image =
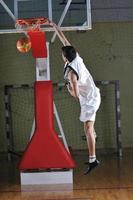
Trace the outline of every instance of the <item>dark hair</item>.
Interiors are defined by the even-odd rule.
[[[72,62],[76,57],[76,51],[74,47],[72,46],[63,46],[62,48],[62,52],[64,56],[65,57],[66,57],[69,62]]]

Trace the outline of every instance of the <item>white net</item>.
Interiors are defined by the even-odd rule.
[[[25,148],[30,137],[31,130],[34,117],[34,102],[33,87],[25,88],[22,87],[18,88],[12,87],[10,90],[11,99],[10,97],[11,115],[11,119],[12,123],[11,130],[13,137],[13,145],[12,149],[15,151],[23,151]],[[86,141],[82,138],[84,138],[83,124],[79,120],[80,110],[78,102],[74,101],[72,97],[68,93],[65,87],[60,85],[54,85],[54,101],[56,105],[57,109],[64,131],[67,140],[68,146],[75,150],[83,150],[87,149]],[[117,134],[116,129],[116,121],[115,98],[115,91],[114,84],[98,84],[99,89],[100,87],[102,98],[102,102],[99,110],[97,114],[96,124],[95,126],[98,138],[97,144],[97,148],[103,152],[107,154],[109,150],[113,150],[115,153],[117,148],[116,137]],[[59,131],[58,125],[55,118],[55,127],[56,131],[60,134],[60,129]]]

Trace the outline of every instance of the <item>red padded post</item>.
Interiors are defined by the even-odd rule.
[[[20,160],[19,169],[22,170],[33,169],[60,168],[73,168],[75,167],[75,163],[70,154],[66,149],[64,145],[58,136],[54,129],[54,125],[53,104],[52,85],[52,81],[37,81],[35,84],[35,121],[36,123],[35,132],[24,153],[21,162]]]
[[[32,46],[31,49],[32,47],[32,54],[34,58],[46,58],[47,56],[47,52],[46,41],[45,32],[39,31],[29,31],[28,34],[30,38]]]

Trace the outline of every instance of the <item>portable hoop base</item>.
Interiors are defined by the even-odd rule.
[[[18,21],[18,25],[22,28],[23,26],[27,27],[34,27],[30,30],[27,29],[27,33],[32,45],[32,54],[36,61],[37,66],[39,70],[39,74],[35,83],[35,126],[33,134],[24,152],[21,160],[19,164],[20,174],[20,178],[21,186],[38,185],[44,185],[73,184],[73,168],[75,167],[75,163],[71,156],[69,149],[65,147],[65,143],[61,141],[59,137],[54,128],[54,120],[53,113],[54,115],[52,88],[52,81],[50,81],[49,72],[48,54],[46,42],[45,33],[41,31],[40,26],[41,24],[45,24],[48,22],[42,18],[42,23],[40,20],[32,19]],[[45,169],[52,169],[49,171],[45,171]],[[38,169],[44,169],[42,170]]]
[[[69,170],[67,171],[59,171],[43,172],[21,172],[20,175],[21,179],[20,182],[21,180],[21,185],[45,185],[62,184],[73,184],[73,170]]]

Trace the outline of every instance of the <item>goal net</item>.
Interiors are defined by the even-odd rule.
[[[10,152],[21,152],[25,149],[28,142],[30,138],[31,131],[34,118],[34,93],[32,85],[21,85],[17,86],[14,85],[10,86],[5,86],[5,93],[6,117],[6,129],[8,137],[7,136],[8,150]],[[111,151],[121,153],[121,141],[120,120],[119,89],[118,85],[118,81],[96,81],[97,86],[100,88],[101,94],[102,99],[100,108],[97,113],[97,115],[95,127],[98,139],[97,144],[97,149],[101,152],[107,153]],[[68,93],[66,89],[63,84],[58,83],[53,85],[53,92],[54,100],[66,138],[69,147],[70,147],[74,150],[87,150],[87,145],[85,139],[83,127],[83,123],[79,121],[80,109],[78,102],[73,99]],[[59,128],[55,117],[55,126],[56,132],[60,134]]]

